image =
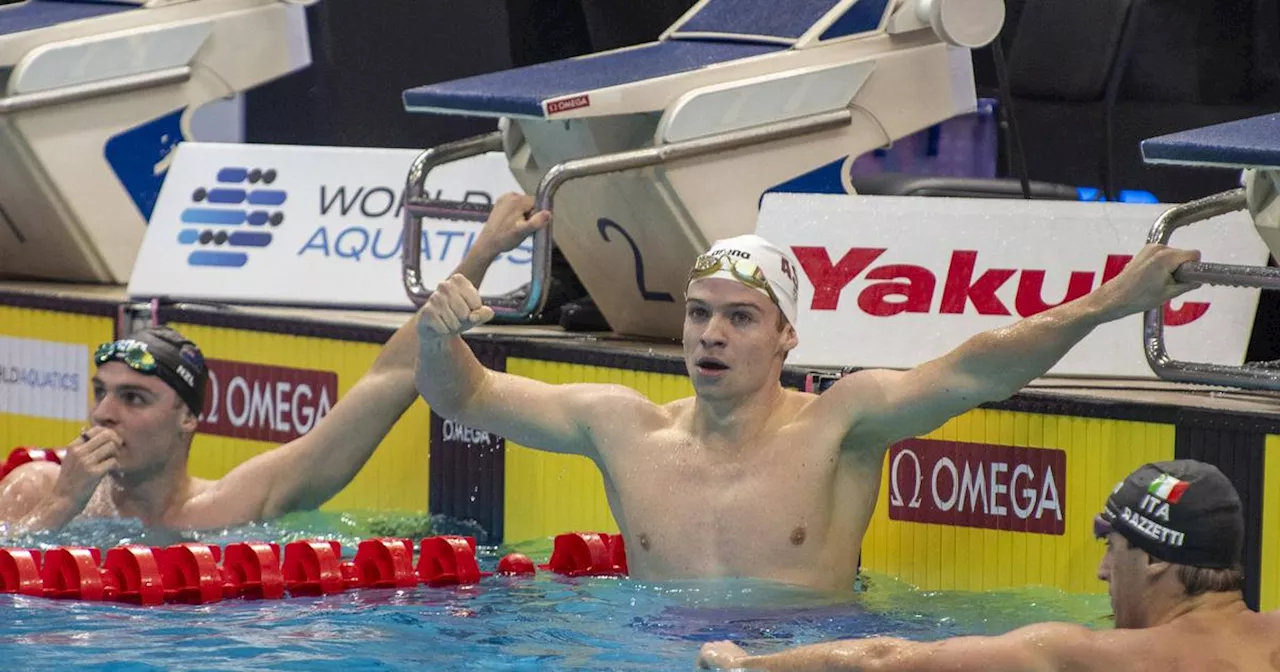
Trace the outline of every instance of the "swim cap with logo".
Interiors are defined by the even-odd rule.
[[[1156,559],[1177,564],[1203,568],[1228,569],[1240,565],[1244,533],[1244,524],[1241,501],[1232,482],[1216,467],[1196,460],[1184,459],[1146,464],[1132,473],[1113,490],[1095,524],[1095,533],[1115,532]]]
[[[171,387],[193,413],[199,416],[203,410],[208,371],[200,349],[194,343],[170,327],[150,327],[137,331],[126,338],[101,344],[95,354],[95,363],[99,366],[111,361],[118,361],[141,373],[155,375]]]
[[[767,296],[774,302],[791,325],[796,326],[798,298],[797,263],[781,249],[758,235],[747,234],[714,242],[708,251],[699,257],[690,275],[690,284],[700,279],[721,278],[733,280],[759,291]]]

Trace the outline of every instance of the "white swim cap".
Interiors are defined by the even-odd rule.
[[[734,280],[769,296],[775,303],[792,326],[796,325],[798,297],[797,263],[782,250],[762,237],[751,234],[715,241],[708,251],[699,257],[690,276],[690,284],[696,280],[708,278],[722,278]]]

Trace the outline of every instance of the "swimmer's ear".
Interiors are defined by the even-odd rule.
[[[180,424],[181,430],[185,433],[193,434],[198,430],[199,422],[197,415],[192,412],[189,407],[183,404],[183,417]]]
[[[1153,583],[1159,580],[1165,573],[1174,569],[1175,565],[1166,561],[1156,559],[1147,553],[1147,563],[1144,569],[1148,579]]]
[[[798,335],[792,324],[788,323],[783,327],[783,334],[781,346],[784,354],[785,355],[798,346]]]

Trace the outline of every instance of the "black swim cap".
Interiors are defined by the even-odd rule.
[[[166,327],[150,327],[138,331],[123,339],[102,344],[95,354],[95,363],[99,366],[110,361],[118,361],[141,373],[157,376],[172,388],[197,417],[202,412],[209,374],[202,354],[197,345],[172,328]]]
[[[1244,532],[1244,524],[1241,501],[1232,482],[1216,467],[1199,461],[1184,459],[1143,465],[1114,488],[1098,520],[1105,528],[1099,532],[1114,531],[1153,557],[1167,562],[1196,567],[1222,569],[1237,567],[1241,561]]]

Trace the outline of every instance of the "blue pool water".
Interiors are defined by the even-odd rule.
[[[964,634],[994,634],[1040,620],[1069,620],[1106,628],[1107,598],[1072,596],[1044,589],[991,593],[925,593],[873,575],[866,590],[853,594],[828,594],[747,580],[656,583],[610,578],[568,579],[541,572],[535,577],[489,577],[474,587],[362,590],[319,598],[287,598],[276,601],[228,601],[210,605],[149,607],[56,601],[0,595],[0,661],[19,661],[22,668],[101,670],[639,670],[690,669],[702,642],[731,638],[755,653],[836,638],[854,638],[886,634],[921,640]],[[341,540],[349,557],[360,539],[372,536],[368,519],[312,514],[202,537],[201,541],[222,544],[254,539],[277,541],[322,537]],[[108,547],[121,543],[171,544],[128,523],[93,523],[32,539],[0,541],[0,545],[53,546],[77,543]],[[549,541],[509,548],[481,548],[481,568],[492,572],[500,555],[516,549],[543,563],[552,549]]]

